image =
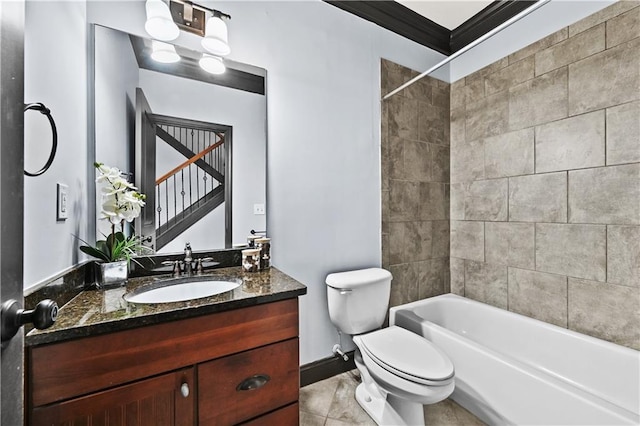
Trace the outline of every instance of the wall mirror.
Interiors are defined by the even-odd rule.
[[[93,85],[90,89],[90,101],[93,107],[89,119],[89,131],[94,137],[94,152],[90,152],[91,160],[117,167],[129,176],[147,197],[147,205],[136,222],[136,233],[145,237],[158,253],[180,252],[188,241],[195,251],[228,248],[233,244],[245,242],[250,230],[265,230],[266,218],[264,214],[254,214],[255,209],[264,211],[266,192],[266,70],[254,66],[225,60],[226,70],[224,74],[212,74],[203,70],[198,63],[202,53],[174,45],[180,61],[172,63],[159,62],[150,57],[155,47],[153,41],[99,25],[92,25],[90,34],[93,50],[89,78]],[[100,190],[96,192],[95,217],[97,239],[110,232],[108,222],[100,219]]]

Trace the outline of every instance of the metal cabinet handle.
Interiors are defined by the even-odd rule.
[[[187,384],[186,382],[182,384],[180,388],[181,395],[185,398],[189,397],[190,391],[188,383]]]
[[[259,374],[247,378],[242,381],[236,388],[237,391],[247,391],[256,389],[260,388],[266,384],[270,379],[269,375],[263,374]]]

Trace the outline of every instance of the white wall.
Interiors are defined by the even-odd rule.
[[[269,124],[268,177],[268,231],[272,237],[273,264],[308,286],[308,294],[300,298],[301,364],[329,356],[338,336],[328,317],[324,278],[330,272],[381,265],[380,232],[380,58],[385,57],[415,69],[424,69],[442,57],[438,54],[325,3],[317,2],[270,3],[253,6],[262,9],[254,18],[256,22],[245,30],[233,30],[235,34],[252,39],[239,47],[255,49],[249,56],[261,57],[260,64],[268,68]],[[232,17],[240,17],[239,24],[248,17],[239,10],[234,12],[230,6]]]
[[[96,43],[95,50],[95,105],[96,160],[111,166],[117,167],[124,172],[134,172],[128,169],[130,163],[129,152],[129,144],[132,143],[135,115],[135,94],[138,83],[138,65],[128,37],[125,33],[113,31],[103,27],[95,27],[95,34]]]
[[[331,355],[331,348],[339,339],[328,317],[324,278],[330,272],[380,265],[380,89],[380,58],[384,57],[415,69],[424,69],[439,60],[442,56],[325,3],[316,2],[270,3],[261,7],[265,10],[255,17],[261,23],[255,25],[254,42],[246,45],[255,47],[257,56],[262,51],[262,63],[269,71],[268,230],[272,237],[273,264],[308,286],[308,294],[300,299],[301,363],[306,363]],[[240,10],[231,15],[245,18]],[[251,37],[251,33],[238,31],[244,37]]]
[[[135,172],[130,167],[132,159],[130,147],[134,142],[136,90],[138,83],[138,65],[129,38],[126,34],[101,27],[95,27],[95,131],[95,160],[111,167],[116,167],[127,174]],[[110,222],[101,218],[101,209],[102,199],[100,188],[96,188],[96,213],[99,218],[96,222],[96,239],[102,239],[111,232]]]
[[[25,43],[25,79],[24,98],[26,103],[42,102],[50,109],[57,125],[58,137],[58,147],[55,160],[48,171],[39,177],[25,177],[24,192],[24,287],[28,288],[39,282],[55,275],[78,262],[78,241],[73,235],[86,239],[87,231],[87,117],[87,99],[86,6],[84,2],[53,2],[28,0],[26,4]],[[25,115],[25,168],[32,172],[39,170],[47,160],[51,145],[51,131],[46,117],[35,111],[27,111]],[[68,184],[70,211],[67,221],[56,222],[56,183]]]
[[[450,82],[454,82],[538,40],[582,19],[587,16],[613,3],[616,0],[552,0],[516,23],[460,56],[450,63]]]
[[[194,251],[200,251],[208,249],[212,247],[224,247],[225,243],[224,238],[224,214],[225,204],[223,203],[193,225],[186,231],[175,238],[160,250],[157,253],[178,253],[183,252],[186,243],[189,242]]]

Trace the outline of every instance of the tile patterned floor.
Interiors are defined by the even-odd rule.
[[[358,404],[354,396],[355,387],[361,382],[357,369],[304,387],[300,391],[300,425],[307,426],[339,426],[356,425],[377,426],[374,422]],[[480,426],[485,424],[452,400],[448,399],[437,404],[425,406],[425,414],[428,426],[450,426],[454,425],[471,426]]]

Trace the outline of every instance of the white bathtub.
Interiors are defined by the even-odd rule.
[[[444,351],[454,363],[456,389],[451,397],[456,401],[488,424],[546,425],[613,425],[640,424],[640,352],[455,295],[448,294],[390,308],[390,324],[401,326],[425,337]]]

